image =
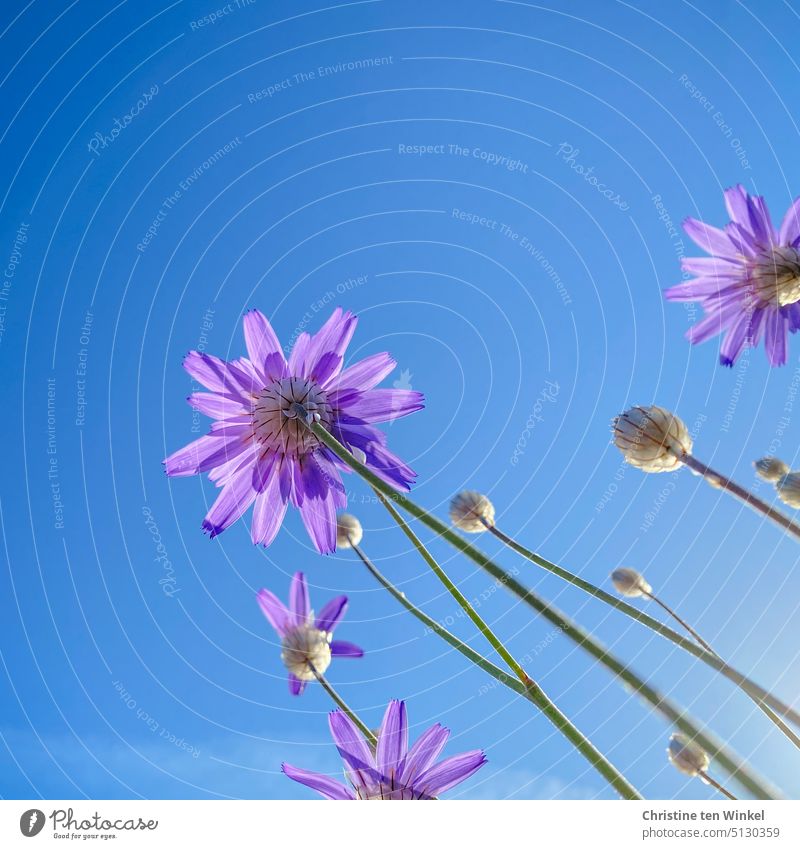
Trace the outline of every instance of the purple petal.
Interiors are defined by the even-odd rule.
[[[352,337],[358,320],[351,312],[343,312],[341,308],[336,308],[328,320],[318,332],[312,336],[305,359],[303,376],[310,377],[323,384],[341,370],[344,352]]]
[[[687,218],[683,223],[684,229],[691,239],[708,253],[732,259],[736,256],[736,249],[726,232],[697,220],[693,218]]]
[[[352,790],[336,780],[324,775],[299,768],[283,763],[281,769],[289,778],[310,788],[330,800],[354,800],[355,796]]]
[[[234,400],[245,401],[252,390],[252,381],[240,367],[208,354],[190,351],[184,359],[183,364],[184,368],[194,379],[213,392],[224,395]]]
[[[309,333],[303,332],[297,337],[288,361],[288,371],[291,376],[305,375],[305,360],[311,340]]]
[[[373,754],[360,732],[348,717],[340,711],[334,711],[329,716],[329,724],[330,730],[340,755],[345,763],[347,775],[354,787],[364,787],[377,782],[378,776],[375,770],[375,763]]]
[[[752,233],[750,214],[750,208],[748,202],[748,193],[743,185],[738,184],[723,191],[727,211],[732,222],[734,222],[745,228]]]
[[[307,585],[303,572],[298,571],[293,577],[290,587],[290,599],[289,608],[293,616],[294,625],[303,625],[307,623],[310,612],[310,603]]]
[[[751,330],[752,323],[750,314],[743,312],[732,325],[726,335],[720,349],[720,360],[723,365],[729,365],[733,364],[740,354],[743,349],[748,345],[752,337]]]
[[[341,595],[334,598],[324,605],[317,618],[316,627],[320,630],[328,632],[332,632],[340,621],[347,607],[348,599],[346,595]]]
[[[372,471],[392,486],[398,489],[408,491],[416,479],[416,472],[385,447],[386,437],[381,431],[367,425],[349,425],[333,428],[333,432],[337,439],[349,448],[357,448],[364,452],[367,464]]]
[[[438,796],[465,780],[473,774],[487,762],[484,753],[479,749],[450,757],[435,765],[420,775],[414,784],[415,790],[419,790],[430,796]]]
[[[268,378],[281,376],[283,370],[282,366],[285,362],[279,341],[270,323],[264,314],[254,308],[245,314],[243,321],[244,327],[245,342],[249,357],[255,367],[264,377]]]
[[[191,406],[203,414],[214,419],[224,419],[233,416],[240,416],[249,414],[248,409],[238,401],[234,401],[224,396],[213,393],[196,392],[188,396],[187,401]]]
[[[298,696],[302,694],[305,688],[305,683],[289,672],[288,679],[288,684],[290,693],[295,696]]]
[[[192,442],[175,452],[164,460],[165,470],[168,476],[189,476],[203,472],[232,461],[238,461],[247,446],[238,436],[206,435]]]
[[[387,779],[397,776],[401,773],[408,746],[408,734],[406,708],[403,701],[391,700],[387,708],[377,738],[376,762],[379,773]]]
[[[778,239],[779,244],[784,245],[792,245],[800,236],[800,197],[798,197],[791,205],[784,216],[780,229]]]
[[[258,481],[254,473],[254,486],[259,492],[256,498],[251,528],[251,539],[254,544],[270,545],[274,539],[282,523],[287,508],[289,482],[287,472],[289,463],[275,462],[270,467],[266,482]]]
[[[769,362],[773,366],[781,366],[786,364],[787,344],[787,336],[786,321],[779,309],[769,309],[765,317],[765,348]]]
[[[214,503],[203,521],[203,528],[208,531],[212,539],[222,532],[241,516],[255,499],[256,492],[252,485],[252,469],[248,463],[237,472],[233,474]]]
[[[701,276],[669,288],[664,293],[667,300],[676,301],[700,301],[710,298],[719,298],[727,296],[742,288],[742,281],[721,277]]]
[[[692,344],[697,344],[719,334],[733,323],[745,309],[740,299],[732,297],[728,300],[718,303],[706,303],[705,308],[708,315],[687,330],[686,336]]]
[[[279,635],[283,636],[289,626],[290,620],[290,616],[289,612],[285,606],[273,593],[266,589],[261,589],[257,594],[257,600],[263,613]]]
[[[331,393],[331,402],[340,408],[339,420],[342,424],[353,423],[373,423],[388,422],[415,412],[424,408],[424,396],[418,391],[399,389],[375,389],[364,392]]]
[[[320,451],[306,457],[305,462],[295,464],[295,486],[294,495],[301,514],[302,520],[317,550],[322,554],[330,553],[335,550],[336,536],[336,511],[346,506],[346,499],[338,470]]]
[[[333,640],[330,645],[331,655],[344,658],[358,658],[363,657],[364,653],[363,649],[353,643],[337,640]]]
[[[450,734],[449,730],[439,724],[435,724],[425,731],[412,746],[407,756],[402,775],[403,783],[413,784],[416,778],[432,765],[445,746]]]
[[[364,391],[372,389],[386,377],[396,366],[395,360],[387,353],[380,353],[368,357],[343,370],[337,378],[330,382],[330,388],[335,391],[341,391],[345,389]]]

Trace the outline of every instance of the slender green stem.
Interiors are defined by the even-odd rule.
[[[776,523],[796,539],[800,539],[800,526],[784,514],[731,479],[719,473],[690,454],[686,454],[681,457],[681,461],[691,469],[699,474],[716,488],[726,491],[755,511],[760,513]]]
[[[780,794],[725,745],[709,732],[704,731],[690,715],[648,683],[610,652],[597,640],[568,619],[564,614],[532,594],[540,606],[537,611],[569,639],[586,652],[668,721],[704,748],[726,772],[746,790],[757,798],[765,800],[781,798]],[[397,601],[466,657],[501,683],[521,695],[526,692],[522,684],[487,660],[416,607],[378,571],[362,550],[351,541],[351,545],[376,580],[390,592]]]
[[[525,686],[533,683],[531,679],[498,637],[494,633],[485,621],[475,610],[468,600],[447,575],[414,532],[387,499],[375,489],[376,494],[387,510],[412,543],[422,557],[440,581],[490,644]]]
[[[657,596],[651,592],[643,592],[644,596],[658,605],[681,626],[707,651],[716,654],[714,650],[699,634],[668,605]]]
[[[561,712],[539,687],[532,682],[526,685],[512,677],[464,643],[417,607],[378,570],[359,546],[351,542],[351,546],[375,579],[398,601],[420,621],[456,649],[469,660],[496,680],[536,705],[546,717],[576,748],[624,799],[642,799],[641,795],[625,778]]]
[[[377,739],[375,735],[349,706],[322,674],[314,666],[310,661],[307,661],[308,665],[316,678],[331,698],[348,718],[356,725],[369,744],[375,749],[377,746]]]
[[[443,522],[391,487],[360,462],[319,423],[314,423],[310,428],[320,441],[378,491],[428,527],[472,560],[529,606],[536,610],[535,595],[531,591]],[[614,606],[674,643],[720,673],[742,689],[762,700],[777,713],[800,727],[800,713],[717,657],[653,618],[613,598]]]
[[[487,529],[511,549],[525,558],[599,598],[626,612],[637,609],[590,583],[548,561],[519,543],[495,526],[484,522]],[[788,739],[795,747],[800,748],[800,738],[765,702],[763,698],[747,692],[751,699]],[[718,654],[696,632],[667,605],[651,593],[644,593],[646,597],[654,601],[680,624],[699,644],[706,652],[724,663]]]
[[[719,792],[730,800],[737,801],[737,798],[721,784],[704,771],[699,774],[706,783],[713,787]]]

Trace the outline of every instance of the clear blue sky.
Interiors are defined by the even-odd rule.
[[[338,591],[352,598],[338,636],[366,647],[365,659],[332,665],[329,676],[370,724],[377,724],[389,698],[407,698],[414,733],[439,720],[453,728],[451,751],[485,746],[490,764],[452,795],[477,798],[612,797],[602,781],[528,705],[497,689],[481,693],[486,680],[396,607],[347,552],[323,559],[313,552],[295,513],[269,550],[254,549],[244,522],[210,542],[199,526],[214,489],[205,479],[165,479],[160,460],[194,436],[182,355],[199,344],[224,358],[244,355],[241,315],[253,306],[268,314],[284,340],[340,304],[361,316],[351,357],[390,349],[410,386],[426,393],[427,409],[388,428],[393,448],[420,472],[415,498],[442,516],[450,495],[466,486],[491,493],[503,529],[597,584],[617,565],[634,566],[735,664],[792,701],[800,689],[798,548],[775,529],[687,473],[649,477],[625,467],[609,440],[610,419],[631,403],[659,403],[678,412],[696,433],[696,454],[750,486],[753,459],[772,450],[794,465],[800,440],[800,340],[793,339],[787,367],[770,371],[760,349],[728,371],[717,365],[717,341],[691,350],[682,335],[700,313],[663,300],[662,290],[679,280],[680,237],[669,229],[689,214],[723,224],[722,188],[740,181],[765,197],[778,215],[800,190],[796,96],[800,71],[791,56],[799,11],[790,4],[565,2],[546,7],[508,2],[231,3],[218,19],[197,25],[214,4],[144,2],[4,4],[2,15],[2,323],[3,569],[0,573],[0,794],[6,797],[311,797],[278,773],[281,760],[325,771],[339,770],[324,718],[331,705],[318,687],[290,699],[274,636],[253,598],[262,585],[284,597],[293,571],[305,570],[317,609]],[[678,775],[665,761],[668,728],[569,643],[442,544],[431,547],[495,626],[564,710],[651,797],[707,798],[709,790]],[[795,797],[800,793],[798,758],[747,701],[678,651],[483,539],[504,565],[594,631],[654,682],[686,705]],[[453,605],[359,482],[351,481],[351,508],[366,526],[365,547],[390,577],[437,618],[454,614]],[[536,402],[550,381],[553,400]],[[460,618],[452,628],[473,639]]]

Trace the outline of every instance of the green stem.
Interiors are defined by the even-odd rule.
[[[690,454],[684,454],[680,459],[684,464],[697,473],[716,488],[725,490],[755,511],[767,517],[797,539],[800,538],[800,526],[784,514],[731,479],[719,473]]]
[[[536,705],[546,717],[575,747],[624,799],[642,799],[641,795],[625,778],[561,712],[539,687],[532,682],[526,685],[512,677],[464,643],[417,607],[383,575],[379,571],[360,548],[351,542],[351,546],[375,579],[398,601],[419,620],[457,650],[469,660],[496,680]]]
[[[657,596],[651,592],[643,592],[644,596],[658,605],[681,626],[707,651],[716,654],[714,650],[699,634],[668,605]]]
[[[327,680],[322,673],[318,672],[311,662],[307,661],[309,667],[318,681],[335,703],[342,711],[358,728],[367,741],[374,750],[377,746],[377,739],[375,735],[349,706],[333,687]]]
[[[378,491],[424,524],[472,560],[528,605],[536,609],[535,596],[531,591],[443,522],[391,487],[360,462],[319,423],[315,423],[310,427],[320,441]],[[800,727],[800,713],[717,657],[653,618],[624,603],[616,604],[617,600],[612,598],[616,607],[677,645],[720,673],[749,694],[761,699],[777,713]]]
[[[375,489],[376,494],[387,510],[412,543],[422,557],[440,581],[490,644],[525,686],[534,684],[531,679],[484,620],[475,610],[468,600],[447,575],[414,532],[387,499]]]
[[[721,784],[709,775],[708,772],[700,772],[699,774],[703,780],[723,795],[730,800],[737,801],[737,798]]]
[[[510,548],[531,562],[542,567],[596,597],[627,613],[629,609],[633,611],[637,609],[590,583],[548,561],[525,547],[493,525],[484,523],[488,530]],[[788,739],[795,747],[800,748],[800,737],[767,705],[763,699],[748,692],[747,694],[751,699]],[[708,654],[717,658],[724,663],[717,653],[696,632],[667,605],[651,593],[644,593],[646,597],[656,602],[686,630]]]

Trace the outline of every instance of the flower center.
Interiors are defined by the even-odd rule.
[[[284,378],[275,381],[258,394],[252,408],[253,429],[256,440],[267,449],[295,456],[301,456],[314,450],[319,442],[301,418],[300,407],[328,428],[332,419],[332,411],[325,392],[315,382],[302,378]]]
[[[367,787],[359,787],[355,788],[356,795],[358,800],[436,800],[436,797],[428,795],[421,791],[415,790],[411,787],[397,785],[387,782],[381,782],[380,784]]]
[[[779,306],[786,306],[800,301],[800,252],[791,246],[771,246],[761,250],[757,256],[750,260],[750,281],[753,287],[755,296],[760,305],[775,304]]]
[[[331,653],[330,646],[331,634],[309,625],[301,625],[288,630],[282,640],[282,646],[281,659],[288,670],[298,679],[306,682],[315,680],[315,675],[308,663],[310,663],[319,674],[324,674],[331,662]]]

